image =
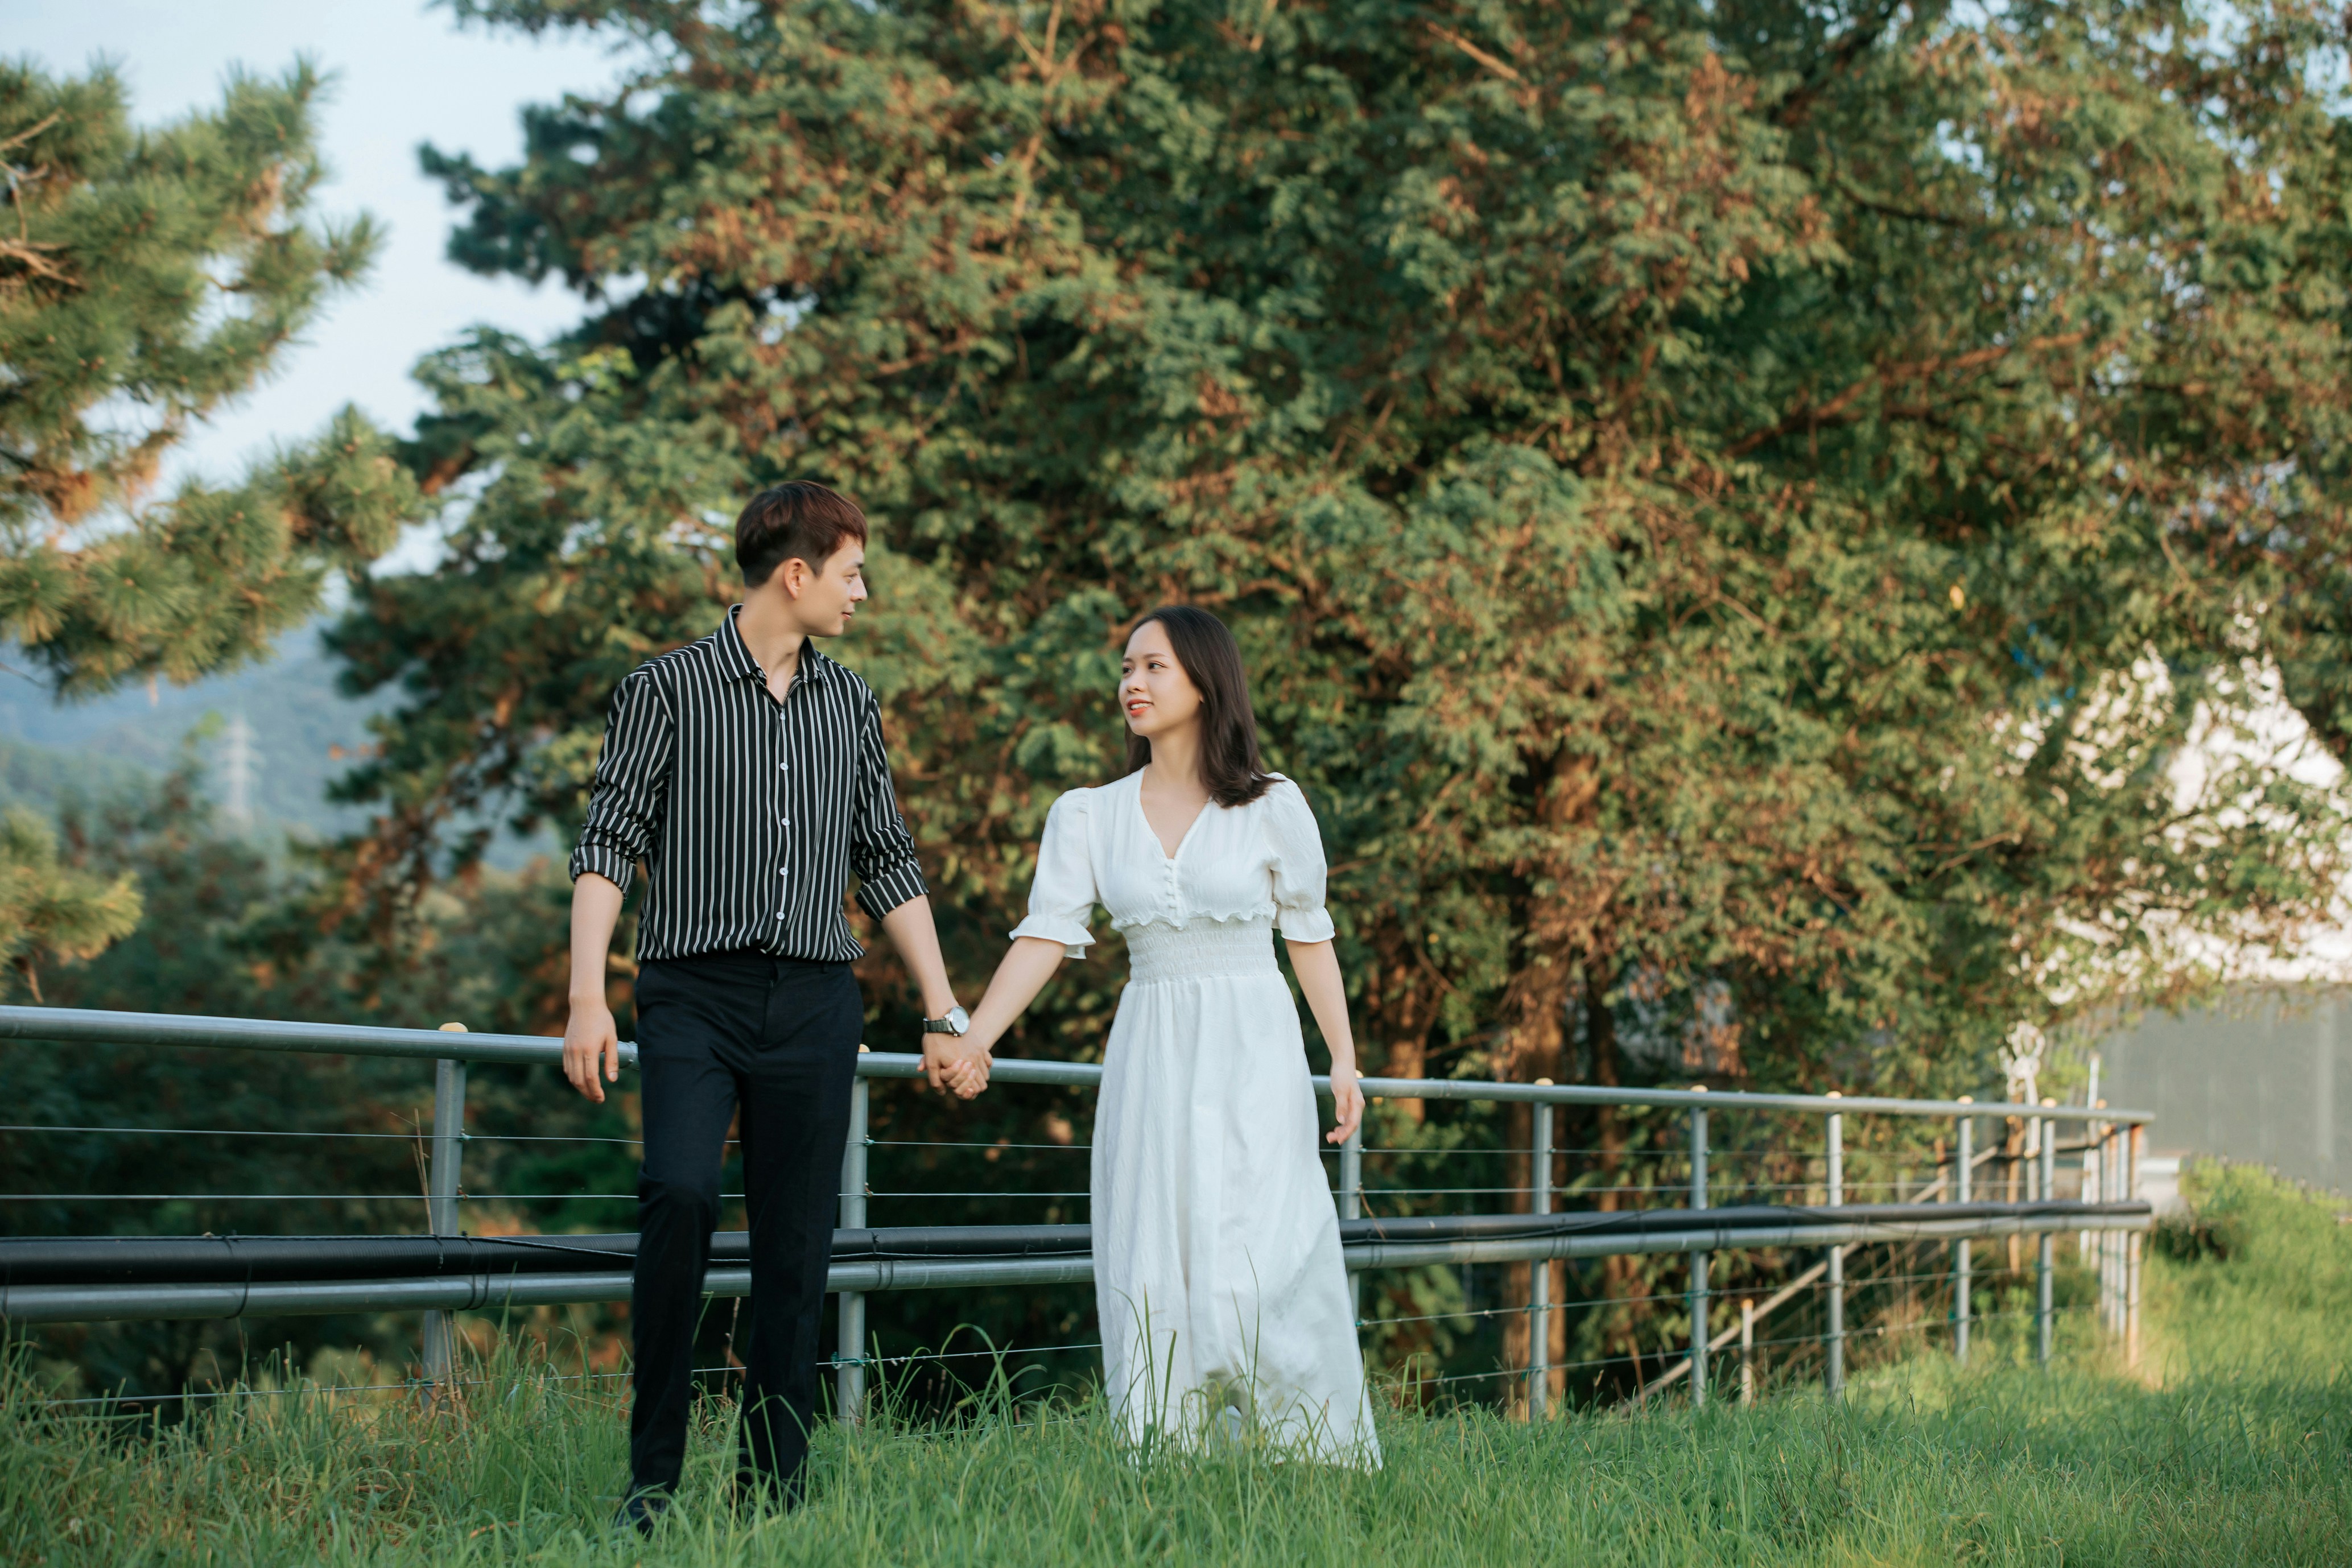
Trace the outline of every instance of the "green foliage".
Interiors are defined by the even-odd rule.
[[[2261,1380],[2277,1377],[2282,1367],[2321,1363],[2342,1353],[2344,1312],[2352,1297],[2352,1202],[2338,1194],[2301,1190],[2260,1167],[2200,1160],[2185,1170],[2180,1186],[2190,1215],[2176,1233],[2189,1266],[2158,1273],[2153,1289],[2161,1330],[2153,1350],[2168,1365],[2183,1364],[2202,1375]],[[2242,1331],[2259,1322],[2260,1332]]]
[[[55,1409],[21,1357],[0,1373],[0,1520],[28,1552],[56,1564],[192,1560],[275,1562],[315,1554],[373,1563],[915,1563],[1772,1564],[1932,1563],[2333,1563],[2352,1527],[2352,1427],[2340,1289],[2352,1239],[2322,1207],[2251,1173],[2227,1178],[2257,1258],[2151,1268],[2153,1342],[2193,1350],[2164,1361],[2160,1383],[2123,1374],[2107,1346],[2067,1337],[2050,1373],[1990,1352],[1968,1373],[1932,1352],[1856,1381],[1843,1409],[1801,1388],[1781,1392],[1755,1408],[1591,1413],[1530,1427],[1480,1411],[1382,1418],[1386,1468],[1376,1476],[1229,1453],[1137,1462],[1119,1447],[1099,1407],[1015,1408],[998,1390],[980,1395],[947,1427],[910,1425],[889,1412],[856,1434],[828,1424],[817,1435],[813,1506],[792,1516],[744,1522],[717,1505],[730,1451],[724,1405],[700,1407],[680,1517],[650,1544],[604,1534],[625,1466],[619,1402],[548,1359],[493,1352],[456,1409],[428,1415],[407,1390],[328,1396],[320,1383],[376,1381],[371,1368],[319,1358],[303,1377],[264,1373],[257,1389],[175,1426]],[[2269,1288],[2296,1269],[2334,1282],[2323,1300],[2273,1304]],[[2340,1331],[2313,1332],[2331,1307]]]
[[[108,880],[60,865],[55,836],[47,822],[28,808],[10,806],[0,812],[0,976],[19,979],[37,1001],[40,996],[39,964],[92,958],[137,926],[142,908],[136,879],[128,873]]]
[[[482,805],[574,823],[607,693],[646,654],[705,632],[732,591],[722,524],[751,486],[804,473],[842,484],[880,521],[877,605],[845,651],[883,692],[927,868],[964,922],[950,942],[976,973],[1018,909],[1045,805],[1116,768],[1111,652],[1128,618],[1170,596],[1217,608],[1244,640],[1275,762],[1307,784],[1334,850],[1334,898],[1375,1068],[1608,1078],[1698,1073],[1769,1084],[1967,1088],[2008,1024],[2190,974],[2188,954],[2286,940],[2343,869],[2343,802],[2244,734],[2273,660],[2325,742],[2340,748],[2344,256],[2336,20],[2291,2],[2207,18],[2181,5],[1477,5],[958,6],[816,0],[739,10],[467,0],[467,17],[638,37],[646,64],[612,93],[530,111],[524,161],[503,171],[426,154],[467,214],[451,254],[480,270],[562,279],[588,307],[578,331],[544,348],[486,334],[435,356],[411,466],[473,498],[434,574],[374,582],[335,636],[355,686],[405,695],[350,792],[385,814],[350,867],[355,900],[429,883],[450,822]],[[1054,1055],[1099,1039],[1107,987],[1065,981],[1024,1039]],[[2215,763],[2186,784],[2170,765],[2200,731]]]
[[[277,634],[316,613],[326,573],[372,561],[421,510],[417,486],[357,411],[346,407],[317,439],[281,453],[228,489],[186,482],[167,501],[145,501],[164,454],[195,421],[257,384],[333,290],[356,284],[379,244],[373,224],[313,225],[308,210],[323,172],[315,149],[314,106],[324,81],[307,62],[276,81],[233,76],[221,109],[149,133],[131,129],[120,79],[107,67],[84,79],[51,79],[27,62],[0,63],[0,158],[6,160],[10,205],[0,219],[0,631],[26,648],[61,691],[99,691],[127,679],[161,675],[181,682],[262,656]]]

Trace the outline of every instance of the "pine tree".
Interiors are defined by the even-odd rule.
[[[137,926],[142,904],[135,878],[127,872],[108,879],[60,863],[55,834],[47,821],[27,808],[11,807],[0,813],[0,981],[12,972],[37,1002],[41,999],[40,967],[43,963],[73,962],[94,957]]]
[[[274,636],[318,613],[326,574],[372,561],[419,511],[417,485],[364,419],[348,407],[315,439],[280,453],[227,489],[187,482],[166,499],[151,497],[163,458],[192,424],[257,384],[333,292],[360,279],[380,237],[366,218],[338,226],[312,221],[310,205],[323,172],[315,147],[314,109],[324,80],[307,62],[277,80],[233,78],[221,108],[151,132],[131,128],[121,80],[107,68],[82,79],[51,79],[27,63],[0,63],[0,150],[10,188],[0,238],[0,626],[64,693],[99,691],[128,679],[162,677],[183,682],[264,656]]]

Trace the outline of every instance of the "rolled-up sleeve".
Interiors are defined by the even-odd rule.
[[[911,835],[898,806],[877,702],[869,693],[858,730],[856,800],[850,828],[850,863],[860,882],[856,896],[860,909],[877,921],[896,908],[927,892]]]
[[[572,879],[592,871],[626,890],[638,860],[648,858],[662,820],[676,733],[675,721],[665,699],[650,675],[641,669],[625,680],[613,698],[583,827],[568,866]]]

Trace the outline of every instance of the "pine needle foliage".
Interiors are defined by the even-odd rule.
[[[31,810],[12,805],[0,813],[0,984],[14,978],[40,1001],[40,963],[92,958],[136,927],[143,904],[135,878],[127,873],[108,879],[60,862],[56,835],[47,821]]]
[[[310,205],[323,171],[315,145],[315,110],[326,81],[307,61],[278,79],[232,76],[220,108],[152,132],[133,128],[121,79],[103,66],[83,79],[52,79],[28,62],[0,62],[0,151],[9,185],[0,236],[0,626],[62,693],[98,692],[128,679],[163,677],[182,682],[263,656],[276,635],[317,613],[326,573],[373,560],[418,510],[417,486],[357,411],[347,408],[312,442],[281,452],[228,489],[190,481],[165,499],[151,498],[164,455],[200,420],[259,383],[333,293],[358,282],[381,240],[371,220],[315,221]]]

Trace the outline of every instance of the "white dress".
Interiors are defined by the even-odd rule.
[[[1313,943],[1335,934],[1324,904],[1326,862],[1313,814],[1297,785],[1279,777],[1264,796],[1237,809],[1207,805],[1170,858],[1142,815],[1139,773],[1059,797],[1045,827],[1027,917],[1012,934],[1054,940],[1083,958],[1097,904],[1126,937],[1132,968],[1108,1042],[1091,1155],[1093,1250],[1108,1399],[1125,1433],[1189,1446],[1208,1431],[1254,1426],[1286,1451],[1376,1468],[1380,1461],[1332,1198],[1318,1155],[1321,1130],[1297,1009],[1276,960],[1272,933]]]

